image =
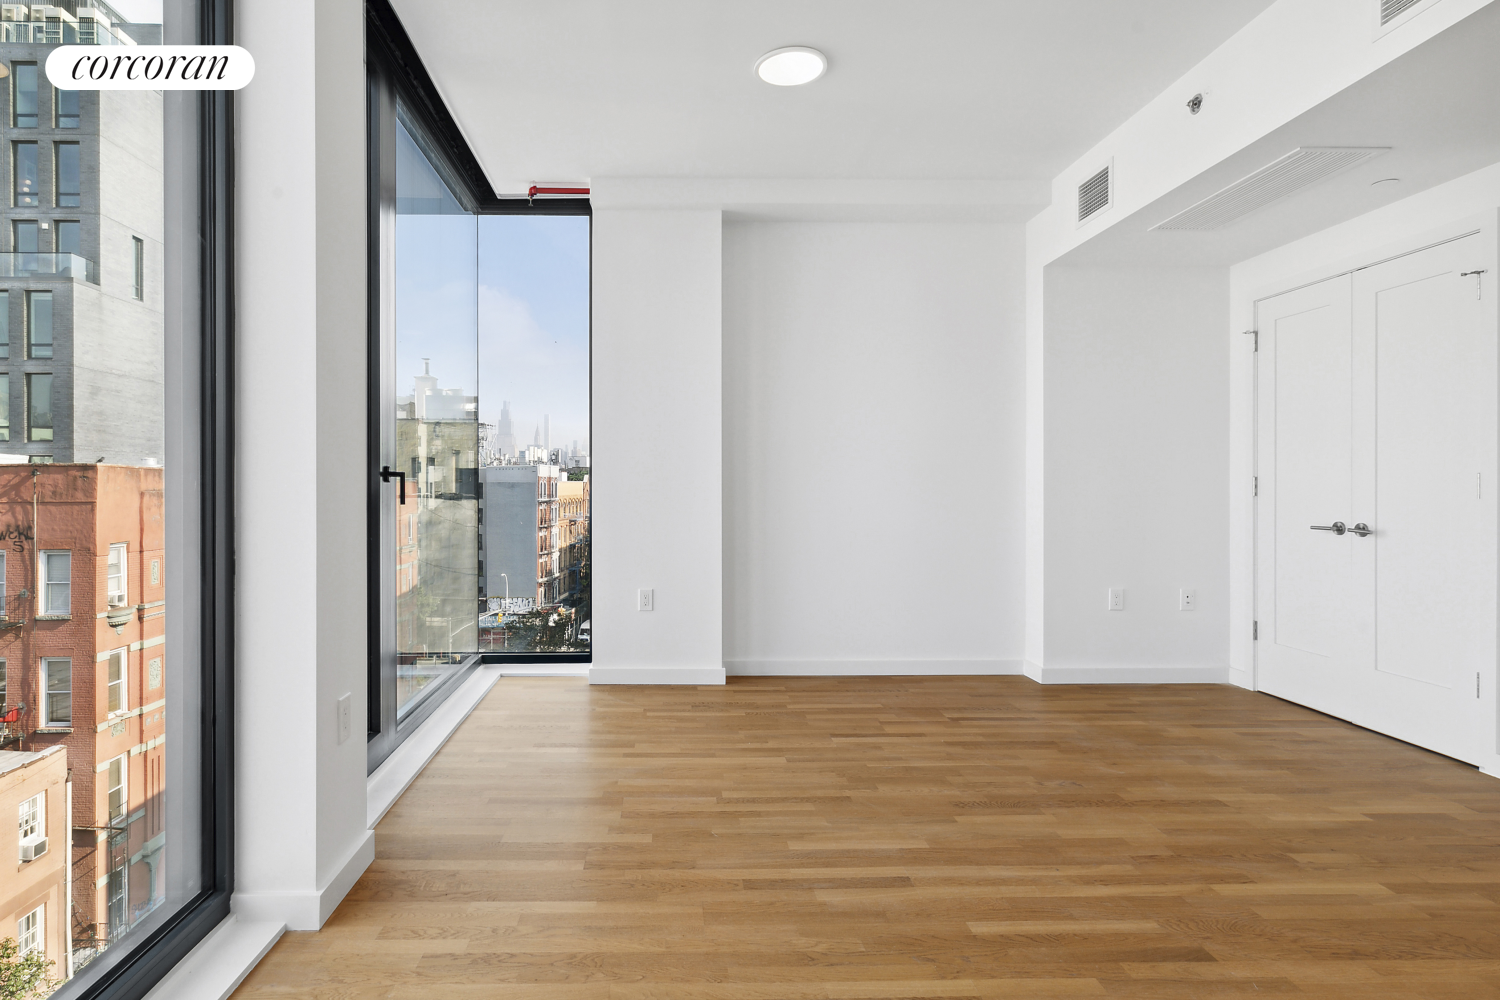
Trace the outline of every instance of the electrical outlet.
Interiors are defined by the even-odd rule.
[[[350,738],[352,727],[352,694],[346,693],[337,700],[337,722],[338,728],[337,743],[342,744]]]
[[[654,606],[654,593],[653,589],[647,588],[638,589],[638,594],[637,607],[638,611],[652,611]]]
[[[1125,596],[1125,592],[1123,588],[1109,588],[1108,593],[1108,602],[1107,609],[1111,611],[1119,611],[1124,609]]]
[[[1196,609],[1196,598],[1195,591],[1188,589],[1181,589],[1179,592],[1179,611],[1192,611]]]

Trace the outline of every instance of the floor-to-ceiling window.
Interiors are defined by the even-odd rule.
[[[588,662],[590,652],[590,218],[587,200],[496,196],[438,101],[392,11],[376,2],[369,7],[370,275],[370,700],[370,767],[377,765],[483,660]]]
[[[138,0],[115,9],[108,3],[6,8],[0,37],[0,138],[14,175],[0,230],[0,427],[15,429],[0,435],[0,584],[0,823],[16,823],[13,854],[0,873],[0,983],[6,996],[139,998],[227,913],[231,888],[229,750],[231,475],[230,129],[231,93],[60,88],[43,70],[59,45],[82,45],[96,59],[148,45],[229,42],[228,4],[210,0]]]

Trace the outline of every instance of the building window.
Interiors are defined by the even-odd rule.
[[[40,951],[45,955],[43,929],[45,903],[18,920],[17,933],[18,955],[23,956],[35,951]]]
[[[13,250],[19,254],[35,254],[38,250],[38,222],[29,220],[13,222]],[[20,270],[36,270],[36,263],[34,259],[29,262],[22,262]]]
[[[49,291],[27,291],[26,296],[26,311],[25,320],[29,358],[47,359],[52,358],[54,345],[53,332],[53,293]]]
[[[37,160],[37,142],[15,142],[13,148],[14,206],[33,207],[40,205]]]
[[[127,870],[124,866],[110,872],[108,876],[107,895],[107,932],[111,940],[129,927],[126,917]]]
[[[144,295],[144,241],[137,237],[132,237],[134,258],[133,264],[134,270],[134,299],[143,301]]]
[[[57,143],[55,147],[56,163],[56,206],[61,207],[78,207],[81,203],[80,147],[76,141],[71,143]]]
[[[5,710],[7,703],[7,682],[6,661],[0,658],[0,710]]]
[[[0,290],[0,359],[8,359],[10,355],[9,350],[9,293],[5,290]],[[0,440],[9,440],[7,437]]]
[[[108,602],[111,607],[119,607],[127,604],[127,545],[123,543],[110,544],[107,568],[107,584]]]
[[[0,442],[8,442],[10,438],[9,397],[9,372],[0,372]]]
[[[59,221],[56,225],[56,249],[58,253],[81,254],[81,224],[77,221]]]
[[[45,835],[45,790],[22,802],[19,807],[19,814],[18,825],[20,838],[24,840],[29,837],[41,836]]]
[[[43,373],[26,375],[26,396],[28,441],[53,441],[52,391],[52,375]]]
[[[68,615],[71,611],[71,552],[66,550],[41,551],[43,580],[42,609],[41,613],[45,615]]]
[[[108,663],[108,676],[107,709],[110,715],[126,711],[128,707],[128,697],[126,677],[127,651],[122,649],[110,652]]]
[[[38,126],[38,66],[34,63],[12,63],[14,126],[20,128],[34,128]]]
[[[43,726],[48,727],[68,727],[72,725],[71,710],[71,660],[67,658],[50,658],[43,658],[42,665],[44,680],[45,696],[43,716]]]
[[[123,754],[108,763],[108,819],[112,821],[125,818],[127,801],[126,790],[127,766],[128,755]]]
[[[62,129],[75,129],[80,127],[80,91],[54,89],[54,95],[56,110],[56,127]]]

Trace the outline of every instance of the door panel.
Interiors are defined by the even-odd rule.
[[[1360,271],[1355,276],[1354,321],[1362,389],[1355,413],[1370,457],[1357,463],[1355,515],[1376,530],[1356,545],[1358,574],[1369,583],[1364,603],[1371,624],[1359,662],[1369,682],[1358,685],[1361,717],[1382,731],[1459,758],[1476,759],[1483,724],[1474,679],[1488,671],[1492,659],[1495,541],[1494,512],[1481,487],[1486,478],[1493,482],[1494,346],[1486,333],[1475,278],[1460,276],[1480,258],[1480,238],[1475,235]]]
[[[1352,353],[1350,329],[1350,277],[1342,276],[1262,302],[1258,317],[1260,334],[1259,495],[1258,511],[1262,521],[1257,532],[1260,688],[1316,707],[1331,703],[1350,666],[1348,619],[1352,595],[1350,536],[1310,528],[1346,519],[1352,498],[1351,459],[1352,423]]]
[[[1274,634],[1276,643],[1326,657],[1340,654],[1348,594],[1347,537],[1311,530],[1311,524],[1331,524],[1347,511],[1351,496],[1350,457],[1351,429],[1350,369],[1351,357],[1346,287],[1326,290],[1337,299],[1275,320],[1276,358],[1275,398],[1276,456],[1276,609]]]

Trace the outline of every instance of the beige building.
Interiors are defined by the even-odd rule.
[[[68,976],[68,792],[67,753],[60,743],[35,752],[0,751],[0,850],[6,860],[0,864],[0,938],[15,938],[22,952],[38,949],[55,964],[50,974],[59,980]]]

